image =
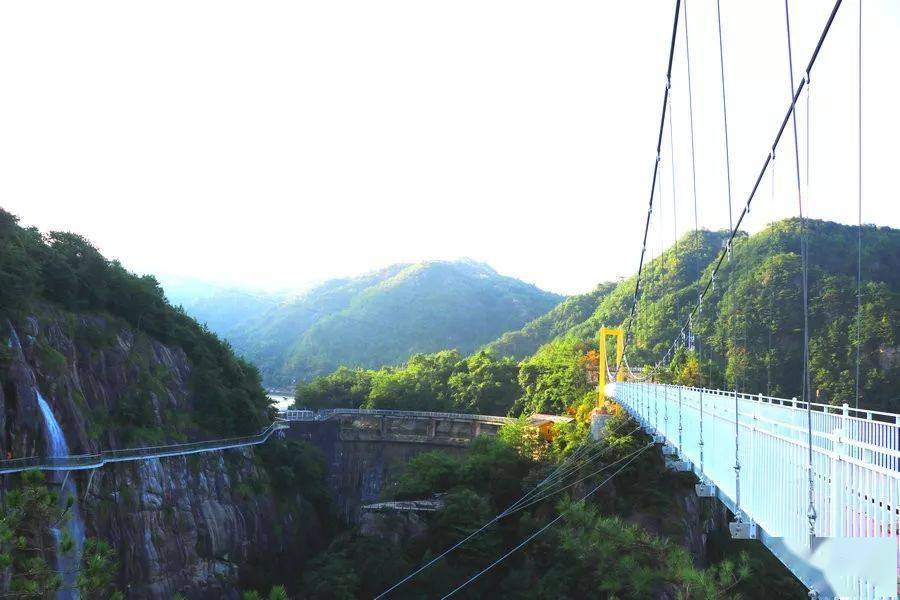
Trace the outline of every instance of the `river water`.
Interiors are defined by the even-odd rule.
[[[289,396],[280,394],[272,393],[267,393],[268,397],[274,402],[276,409],[280,410],[284,410],[288,408],[293,404],[294,400],[293,396]]]

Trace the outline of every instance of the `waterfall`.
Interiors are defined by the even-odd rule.
[[[59,501],[64,504],[70,495],[76,500],[70,509],[68,524],[70,534],[74,544],[73,551],[66,555],[61,552],[62,531],[59,527],[50,528],[56,543],[56,569],[62,573],[63,588],[57,593],[57,600],[73,600],[80,597],[75,586],[76,572],[80,565],[84,539],[84,524],[80,514],[75,483],[70,477],[64,475]],[[66,456],[70,454],[63,431],[55,417],[51,408],[35,386],[35,391],[44,422],[44,430],[47,446],[46,450],[49,457]],[[61,473],[57,471],[54,475],[58,478]]]

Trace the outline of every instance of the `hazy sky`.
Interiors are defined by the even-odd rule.
[[[42,229],[70,229],[88,236],[105,254],[140,272],[186,276],[253,286],[281,287],[363,272],[395,262],[467,256],[553,291],[572,293],[635,270],[648,196],[674,2],[426,0],[244,2],[176,0],[139,3],[116,1],[5,2],[0,10],[0,205]],[[786,107],[789,93],[783,1],[722,1],[735,212],[744,203]],[[856,38],[858,0],[845,1],[812,76],[810,215],[847,222],[856,222]],[[896,160],[900,126],[896,59],[900,52],[900,1],[864,0],[864,221],[900,227]],[[715,2],[692,0],[689,5],[700,221],[707,228],[728,224]],[[673,78],[675,188],[680,231],[693,225],[682,21]],[[791,143],[785,143],[777,156],[775,199],[767,180],[748,223],[751,229],[797,212]],[[831,0],[793,0],[794,63],[798,76],[831,9]],[[664,210],[654,246],[673,237],[671,162],[666,138],[663,177]],[[805,97],[799,123],[804,139]]]

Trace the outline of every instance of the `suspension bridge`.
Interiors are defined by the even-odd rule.
[[[900,483],[900,414],[859,409],[861,379],[859,354],[862,275],[862,63],[863,3],[858,2],[857,92],[858,162],[855,408],[812,403],[809,358],[809,251],[796,108],[806,91],[806,179],[809,183],[809,98],[812,72],[843,2],[836,0],[797,83],[795,76],[789,1],[783,2],[790,100],[745,201],[734,212],[721,7],[716,1],[719,67],[729,234],[709,269],[701,270],[698,262],[695,275],[696,299],[684,305],[673,293],[674,314],[681,327],[655,365],[644,354],[642,376],[635,376],[627,364],[626,349],[636,357],[633,330],[643,293],[642,282],[654,212],[659,213],[662,200],[662,162],[667,125],[672,178],[672,207],[676,206],[671,94],[673,62],[682,18],[686,89],[690,128],[690,160],[695,235],[699,230],[690,47],[686,0],[676,0],[647,210],[631,306],[621,327],[600,329],[600,403],[613,398],[652,436],[653,444],[661,448],[672,469],[696,474],[696,494],[722,502],[735,517],[729,528],[734,538],[759,540],[808,587],[810,598],[897,598]],[[717,276],[731,258],[738,236],[767,173],[771,178],[774,199],[774,160],[780,144],[792,136],[788,151],[795,181],[799,223],[802,301],[796,308],[801,315],[802,381],[800,398],[784,399],[740,392],[733,373],[731,391],[663,384],[668,365],[679,350],[697,351],[700,341],[694,326],[716,288]],[[378,598],[388,595],[497,521],[531,503],[530,497],[547,498],[567,488],[565,476],[553,473],[512,506],[387,589]],[[447,599],[470,585],[566,516],[562,513],[445,595]],[[616,337],[614,368],[607,359],[606,337]],[[623,466],[580,497],[586,499],[620,472]],[[578,468],[579,459],[560,465],[564,473]]]
[[[799,81],[795,84],[789,3],[785,0],[784,11],[791,99],[745,203],[733,220],[731,167],[721,12],[717,1],[718,32],[729,238],[704,278],[697,269],[695,302],[686,309],[675,305],[675,314],[684,321],[671,344],[643,381],[629,381],[623,347],[632,347],[631,335],[641,295],[641,280],[659,178],[663,137],[668,115],[670,148],[673,144],[670,95],[672,68],[682,1],[676,4],[650,198],[630,314],[624,328],[606,332],[618,336],[615,379],[611,376],[603,347],[601,373],[609,374],[608,395],[624,407],[671,457],[671,468],[696,474],[698,495],[721,500],[736,517],[730,527],[733,537],[759,540],[810,589],[810,598],[897,598],[899,501],[900,497],[900,414],[812,403],[809,358],[809,248],[801,187],[800,146],[797,130],[797,105],[806,90],[806,177],[809,182],[809,96],[812,70],[841,7],[841,0],[836,1]],[[663,371],[678,350],[696,351],[695,321],[701,316],[704,302],[715,291],[718,272],[731,258],[735,240],[768,171],[774,184],[774,159],[785,132],[793,133],[792,152],[800,230],[802,304],[796,308],[802,316],[802,373],[801,398],[782,399],[739,392],[736,375],[732,374],[733,391],[724,391],[658,383]],[[859,96],[858,201],[855,406],[860,400],[860,326],[862,265],[862,1],[858,13],[857,91]],[[687,9],[684,1],[684,36],[691,129],[691,167],[694,179],[694,229],[698,229]]]
[[[797,108],[805,90],[807,103],[813,69],[843,2],[836,0],[799,79],[795,80],[789,4],[785,1],[786,67],[790,74],[790,101],[744,203],[734,211],[728,127],[721,12],[716,2],[719,53],[729,236],[709,269],[696,274],[696,301],[674,307],[681,327],[655,365],[647,360],[638,377],[629,370],[626,355],[634,350],[634,326],[642,296],[642,282],[656,200],[661,197],[663,141],[668,125],[670,148],[674,146],[671,112],[672,68],[682,18],[687,81],[685,86],[690,119],[690,162],[694,201],[694,231],[699,232],[690,49],[687,25],[687,0],[676,0],[649,198],[631,307],[621,327],[601,330],[600,400],[613,399],[632,415],[653,441],[632,454],[592,471],[591,478],[606,470],[612,472],[579,499],[593,495],[644,451],[659,446],[673,470],[693,473],[697,477],[696,495],[722,502],[734,516],[729,532],[737,539],[758,540],[809,588],[811,598],[897,598],[900,528],[900,414],[811,402],[809,356],[809,252],[801,182]],[[738,236],[766,175],[773,169],[776,151],[787,136],[794,142],[787,150],[794,170],[800,230],[802,341],[802,382],[800,398],[783,398],[740,392],[736,381],[731,391],[662,383],[661,373],[681,348],[693,351],[699,342],[695,326],[705,303],[716,290],[717,276],[730,259]],[[105,464],[239,448],[263,443],[293,422],[331,419],[347,412],[286,411],[265,430],[253,436],[167,446],[108,451],[95,454],[0,461],[0,474],[32,469],[65,470],[97,469]],[[511,506],[381,593],[383,598],[504,517],[561,492],[588,478],[571,481],[585,465],[600,459],[604,449],[581,448]],[[465,588],[566,516],[562,513],[445,595],[446,599]],[[859,319],[862,277],[862,240],[860,232],[857,277],[855,406],[860,398]],[[859,129],[862,122],[862,6],[859,2]],[[617,337],[615,365],[607,364],[605,336]],[[858,224],[862,232],[862,146],[860,141]],[[467,415],[471,421],[495,426],[503,423],[503,418]],[[430,412],[422,418],[454,418],[463,416]]]
[[[651,190],[630,312],[622,328],[601,330],[601,372],[608,375],[609,382],[601,382],[601,394],[614,399],[631,414],[671,458],[670,465],[674,470],[694,472],[698,479],[697,495],[717,499],[726,505],[735,517],[730,529],[733,537],[759,540],[809,588],[811,598],[897,598],[898,585],[898,498],[900,491],[900,414],[858,409],[860,394],[860,333],[862,266],[862,69],[863,4],[859,1],[857,28],[858,160],[855,408],[811,402],[809,295],[809,251],[797,119],[798,102],[806,91],[806,179],[809,184],[809,102],[812,71],[841,8],[842,0],[836,0],[799,80],[795,81],[789,1],[783,2],[791,99],[743,206],[734,217],[721,9],[716,2],[729,237],[708,271],[696,273],[696,301],[686,307],[675,304],[675,316],[683,323],[663,356],[641,377],[629,376],[625,349],[634,347],[632,333],[642,293],[641,283],[655,199],[663,199],[660,177],[664,135],[668,119],[670,148],[674,157],[670,94],[673,59],[678,38],[679,12],[683,11],[695,232],[699,230],[693,132],[694,126],[687,3],[676,0]],[[774,189],[774,159],[786,131],[794,141],[787,149],[793,166],[799,220],[802,302],[796,309],[801,315],[802,381],[800,398],[781,399],[759,394],[740,393],[736,374],[729,376],[734,389],[727,391],[659,383],[667,366],[681,348],[695,353],[698,343],[694,324],[702,313],[704,300],[716,291],[717,274],[731,258],[738,233],[768,172]],[[606,335],[617,336],[615,378],[606,360]],[[673,164],[673,205],[675,192]]]

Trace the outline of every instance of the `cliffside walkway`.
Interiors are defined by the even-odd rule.
[[[719,499],[736,517],[731,529],[733,537],[760,540],[806,585],[824,597],[895,598],[897,590],[897,561],[900,532],[900,414],[813,403],[727,391],[642,382],[610,382],[611,396],[636,418],[669,457],[670,469],[694,473],[701,482],[697,487],[697,495]]]
[[[278,419],[261,432],[254,435],[187,443],[103,451],[99,453],[53,457],[34,456],[0,461],[0,475],[32,470],[53,471],[87,470],[99,468],[106,464],[186,455],[259,445],[267,441],[273,434],[290,426],[286,421]]]
[[[438,419],[486,424],[499,426],[511,420],[506,417],[483,415],[416,411],[349,409],[329,409],[320,411],[298,410],[279,411],[277,420],[260,433],[253,435],[186,443],[102,451],[98,453],[54,457],[34,456],[0,461],[0,475],[20,472],[28,470],[55,471],[89,470],[99,468],[106,464],[187,455],[253,446],[264,443],[276,432],[290,428],[290,421],[324,421],[350,416],[373,417],[394,417],[410,419]]]

